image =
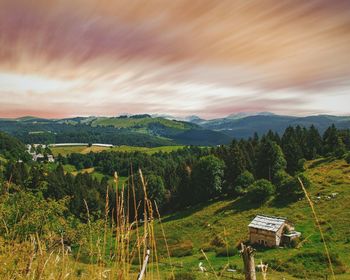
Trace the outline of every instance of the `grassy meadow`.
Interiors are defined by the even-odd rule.
[[[271,200],[262,206],[254,205],[242,198],[232,200],[228,198],[226,200],[212,201],[172,214],[164,216],[161,220],[161,225],[157,220],[154,224],[154,237],[157,243],[158,265],[162,279],[166,279],[172,272],[195,275],[196,279],[215,279],[214,270],[220,279],[233,276],[237,279],[243,279],[242,271],[243,267],[242,261],[237,248],[240,243],[248,239],[248,224],[256,214],[262,214],[287,217],[294,223],[296,230],[302,232],[302,238],[298,248],[284,248],[268,249],[258,248],[255,255],[256,263],[262,261],[269,264],[268,279],[322,279],[327,275],[331,280],[331,275],[324,252],[324,246],[318,229],[315,223],[309,203],[304,199],[283,206],[278,202]],[[344,160],[319,159],[307,163],[307,174],[312,183],[308,191],[313,202],[332,258],[336,279],[350,279],[350,236],[350,215],[347,205],[350,198],[350,165],[346,164]],[[207,275],[200,273],[198,267],[200,261],[208,271]],[[238,273],[227,272],[228,267],[237,269]],[[171,260],[167,257],[166,243],[169,249]],[[165,244],[163,230],[167,239]],[[138,266],[132,266],[136,271]],[[260,273],[257,279],[262,279]],[[90,169],[85,172],[94,172]]]
[[[130,146],[123,145],[119,146],[113,147],[108,147],[90,146],[92,147],[84,146],[75,146],[53,147],[50,148],[54,156],[58,156],[60,153],[63,157],[73,153],[79,153],[86,154],[92,152],[110,151],[123,152],[143,152],[149,154],[153,154],[159,152],[169,152],[177,150],[186,147],[181,145],[177,146],[171,146],[149,147],[144,147]]]
[[[285,279],[322,279],[327,275],[331,279],[325,256],[323,255],[324,247],[319,231],[315,223],[309,204],[305,199],[283,206],[273,200],[259,208],[240,198],[235,200],[212,201],[169,216],[163,217],[163,226],[170,245],[178,255],[187,255],[184,257],[174,258],[173,263],[181,264],[184,270],[197,271],[198,262],[202,261],[208,270],[209,264],[199,249],[205,250],[213,270],[219,271],[227,264],[242,269],[242,262],[236,247],[243,241],[248,240],[248,224],[256,214],[263,214],[286,217],[294,223],[297,231],[302,232],[302,240],[299,248],[257,249],[255,260],[258,262],[262,261],[270,266],[269,274],[274,275],[272,279],[280,279],[281,272]],[[349,269],[350,265],[350,210],[348,206],[350,195],[350,166],[342,160],[333,160],[320,159],[308,163],[308,169],[306,173],[312,182],[312,186],[308,190],[313,202],[332,257],[336,279],[350,279]],[[225,246],[216,247],[217,240],[224,240]],[[229,252],[230,258],[225,253],[225,249]]]
[[[90,222],[82,230],[89,238],[82,243],[81,247],[72,248],[72,253],[67,252],[62,243],[62,250],[51,251],[34,236],[20,246],[0,240],[1,246],[0,261],[5,264],[0,275],[5,275],[3,279],[32,279],[36,275],[37,279],[136,279],[141,262],[137,252],[143,253],[147,244],[151,251],[150,262],[147,269],[146,279],[243,279],[243,264],[237,246],[248,238],[248,224],[256,214],[262,214],[288,217],[302,234],[301,242],[294,248],[256,249],[255,258],[256,264],[261,262],[269,264],[267,279],[319,279],[332,278],[324,251],[324,246],[309,204],[305,198],[286,204],[272,199],[261,206],[253,204],[243,198],[233,199],[227,198],[223,200],[213,200],[179,212],[166,215],[159,219],[157,211],[149,206],[146,210],[149,222],[130,223],[125,217],[126,209],[121,200],[116,212],[119,218],[115,224],[110,225]],[[336,279],[342,280],[350,279],[350,218],[348,204],[350,197],[350,165],[343,160],[325,159],[318,159],[307,163],[306,173],[312,183],[307,190],[313,202],[329,250]],[[77,174],[73,166],[65,165],[65,171]],[[199,268],[200,261],[206,269],[207,273],[200,273]],[[39,247],[40,254],[33,257],[34,248]],[[94,174],[94,170],[90,168],[82,171]],[[119,183],[126,183],[126,178],[119,178]],[[259,271],[256,279],[264,279]],[[234,273],[226,271],[228,268],[235,269]],[[145,242],[145,228],[149,242]],[[106,212],[108,216],[115,214],[113,213]],[[95,264],[86,264],[90,261]]]

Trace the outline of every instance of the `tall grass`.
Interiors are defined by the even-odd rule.
[[[70,246],[66,245],[63,233],[58,243],[46,239],[41,239],[39,234],[31,234],[22,242],[0,238],[0,273],[1,279],[107,279],[136,279],[142,265],[147,249],[150,253],[149,260],[143,279],[149,280],[156,279],[161,279],[159,264],[160,259],[157,250],[157,241],[155,235],[155,216],[160,222],[160,215],[157,207],[153,210],[155,204],[150,201],[147,194],[147,181],[140,170],[138,170],[143,190],[143,223],[140,224],[138,214],[141,203],[136,200],[134,178],[132,173],[127,186],[118,187],[118,174],[114,174],[115,190],[115,206],[113,210],[110,205],[110,193],[107,188],[104,217],[98,221],[94,221],[90,213],[88,204],[84,199],[87,219],[86,242],[72,252]],[[167,245],[164,229],[162,227],[163,239]],[[130,218],[130,213],[134,211],[135,216]],[[170,259],[170,254],[167,248],[168,259]]]

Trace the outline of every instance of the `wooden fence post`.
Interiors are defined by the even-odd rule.
[[[145,257],[142,268],[138,276],[137,280],[142,280],[146,271],[147,266],[150,253],[150,249],[147,249]]]
[[[254,250],[252,247],[248,246],[245,246],[242,242],[241,245],[241,254],[243,259],[245,276],[245,280],[256,280],[255,264],[254,257]]]

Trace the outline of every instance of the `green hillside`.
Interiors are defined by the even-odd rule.
[[[260,208],[256,207],[243,199],[232,200],[228,199],[223,201],[212,201],[163,218],[163,226],[171,248],[178,254],[190,255],[182,258],[174,258],[173,262],[183,264],[185,269],[189,271],[198,271],[198,262],[203,261],[208,269],[209,266],[199,250],[204,249],[213,267],[218,271],[228,262],[232,265],[242,268],[242,261],[236,250],[232,248],[248,238],[248,224],[256,214],[263,214],[286,217],[294,223],[297,230],[302,232],[303,241],[298,249],[287,248],[281,249],[257,250],[256,260],[262,260],[271,266],[270,274],[278,276],[281,272],[286,279],[303,278],[316,279],[329,273],[326,260],[323,254],[324,249],[319,232],[315,225],[312,213],[308,202],[304,199],[291,204],[282,206],[272,200]],[[350,279],[350,252],[350,210],[347,205],[350,198],[350,166],[342,160],[332,160],[320,159],[308,163],[308,169],[306,173],[312,182],[312,186],[308,190],[315,205],[316,211],[325,235],[325,239],[330,250],[334,264],[334,269],[337,274],[335,279]],[[227,240],[229,250],[234,251],[235,255],[229,258],[225,257],[216,257],[216,251],[225,251],[225,248],[219,249],[214,246],[215,240]],[[336,193],[336,197],[332,198],[332,193]]]
[[[23,160],[28,157],[28,156],[25,151],[26,149],[24,144],[22,143],[17,139],[7,134],[0,131],[0,156],[3,155],[2,158],[14,159],[19,160],[17,159],[21,159]]]
[[[104,117],[106,118],[97,118],[91,122],[91,126],[98,126],[96,125],[105,126],[113,126],[117,128],[129,128],[148,127],[153,124],[157,124],[162,125],[166,127],[181,130],[186,130],[197,126],[190,123],[182,122],[174,120],[170,120],[158,117],[154,118],[149,117],[139,118],[131,118],[133,117],[126,118],[122,118],[118,117],[114,118],[110,118]]]
[[[26,117],[15,119],[0,119],[0,130],[13,135],[25,143],[102,143],[120,145],[141,146],[148,147],[178,145],[211,145],[226,144],[230,142],[231,138],[223,133],[205,129],[195,124],[158,117],[152,117],[148,115],[134,115],[136,116],[108,117],[80,117],[64,119],[43,119],[32,117]]]

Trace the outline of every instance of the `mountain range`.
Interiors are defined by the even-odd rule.
[[[140,114],[138,115],[124,115],[117,117],[79,117],[60,119],[50,119],[31,117],[25,117],[14,119],[0,119],[0,131],[6,132],[15,136],[26,143],[103,143],[117,145],[144,146],[152,147],[156,146],[173,145],[216,145],[230,143],[231,137],[221,132],[207,129],[195,123],[167,119],[162,117],[153,117],[147,114]]]
[[[203,128],[221,132],[229,136],[236,138],[247,138],[252,136],[255,132],[260,135],[265,133],[269,130],[282,134],[288,126],[295,126],[310,127],[312,124],[322,132],[331,125],[334,124],[339,128],[350,128],[350,116],[317,115],[301,117],[294,116],[278,115],[266,112],[258,113],[229,115],[228,117],[208,120],[204,120],[194,119],[193,122],[199,125]]]
[[[126,114],[116,117],[78,117],[59,119],[47,119],[28,116],[14,119],[0,119],[0,131],[4,131],[13,135],[27,143],[99,142],[117,145],[152,146],[173,145],[177,144],[188,145],[216,145],[229,143],[234,138],[249,138],[255,133],[261,135],[271,130],[280,134],[289,126],[297,126],[308,127],[313,125],[319,129],[321,133],[333,123],[339,128],[350,128],[350,116],[319,115],[300,117],[294,116],[278,115],[268,112],[252,113],[244,113],[232,114],[226,117],[206,120],[194,115],[182,118],[178,118],[168,115],[151,115],[147,114],[131,115]]]

